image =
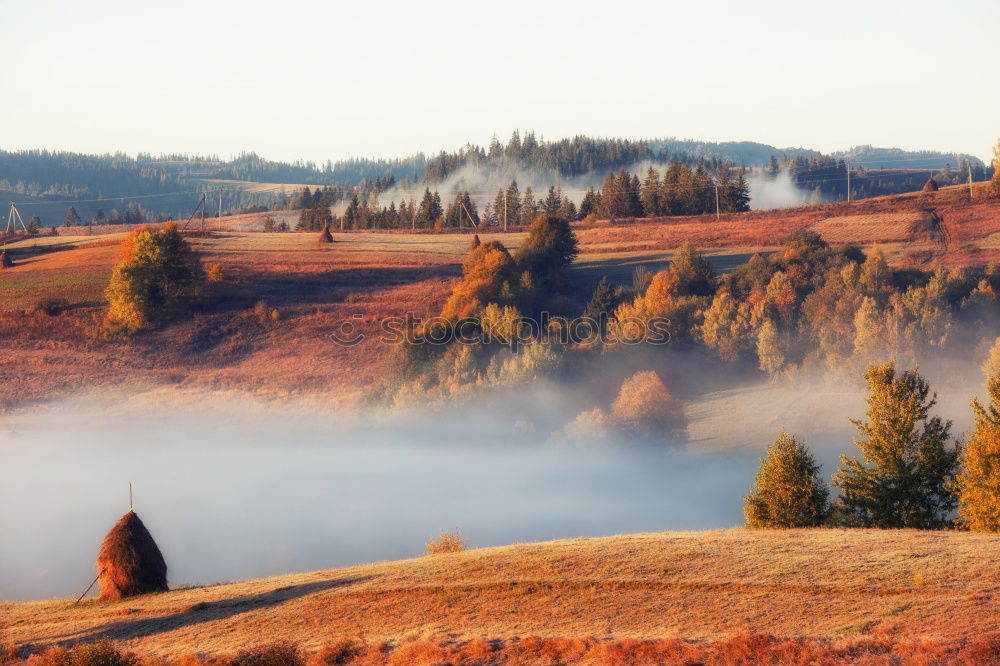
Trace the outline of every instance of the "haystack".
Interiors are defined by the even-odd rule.
[[[326,225],[321,232],[319,238],[319,243],[333,243],[334,241],[330,229],[329,225]]]
[[[0,268],[9,268],[13,266],[13,263],[7,251],[3,250],[4,251],[0,251]]]
[[[138,516],[131,509],[118,522],[105,537],[97,560],[100,600],[114,600],[146,593],[167,591],[167,566],[154,540]]]
[[[474,234],[474,235],[470,242],[469,247],[470,251],[475,249],[480,246],[481,242],[479,238],[478,234]]]
[[[929,178],[923,187],[923,192],[934,192],[939,190],[939,186],[933,178]]]

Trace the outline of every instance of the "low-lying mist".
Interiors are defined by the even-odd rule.
[[[509,393],[480,393],[446,407],[343,412],[315,406],[263,405],[210,394],[182,400],[118,400],[99,396],[63,401],[34,411],[0,416],[0,530],[7,536],[0,557],[0,599],[17,600],[75,596],[94,578],[94,562],[103,535],[128,508],[128,482],[135,484],[135,508],[156,539],[168,563],[171,586],[217,582],[422,555],[424,543],[440,529],[458,527],[472,548],[548,539],[664,530],[722,528],[742,524],[742,501],[766,444],[784,427],[798,434],[811,445],[829,478],[841,453],[852,453],[850,416],[864,415],[864,389],[821,381],[789,385],[758,382],[685,398],[689,441],[650,447],[615,439],[585,441],[567,436],[565,426],[580,407],[579,395],[554,385]],[[958,431],[968,425],[968,400],[977,385],[941,391],[939,413],[955,420]]]

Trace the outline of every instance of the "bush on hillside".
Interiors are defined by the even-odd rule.
[[[462,538],[457,528],[452,532],[442,529],[439,533],[437,539],[431,538],[426,544],[426,555],[461,552],[467,549],[467,544]]]

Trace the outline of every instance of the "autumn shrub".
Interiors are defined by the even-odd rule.
[[[139,657],[132,653],[120,650],[107,640],[95,643],[79,643],[68,648],[55,648],[47,650],[32,660],[32,664],[39,666],[136,666],[141,663]]]
[[[60,314],[69,307],[69,302],[64,299],[58,298],[45,298],[35,303],[30,310],[31,313],[43,313],[49,316],[56,316]]]
[[[288,643],[275,643],[242,650],[228,660],[228,666],[303,666],[304,662],[302,655],[297,647]]]
[[[339,666],[344,664],[348,664],[360,653],[363,648],[362,646],[349,639],[341,639],[325,645],[307,661],[308,666]]]
[[[768,445],[767,454],[762,460],[754,485],[743,502],[747,527],[766,528],[783,528],[812,527],[823,525],[829,514],[828,491],[819,474],[820,468],[806,446],[788,433],[782,432],[774,442]]]
[[[222,282],[227,278],[225,270],[222,265],[217,263],[213,265],[208,272],[207,276],[208,282]]]
[[[461,552],[467,549],[467,544],[462,538],[458,528],[453,531],[441,530],[437,538],[430,538],[426,544],[426,555]]]
[[[272,326],[278,323],[281,318],[281,314],[276,308],[272,308],[263,300],[259,300],[255,305],[253,311],[253,315],[262,326]]]
[[[120,262],[113,271],[111,280],[105,292],[109,305],[106,317],[107,321],[128,333],[147,328],[183,310],[192,301],[203,278],[200,262],[188,243],[173,224],[168,224],[161,229],[142,227],[131,232],[123,242]]]

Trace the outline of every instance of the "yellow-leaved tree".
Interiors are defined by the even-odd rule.
[[[109,304],[106,319],[109,324],[127,333],[132,333],[151,326],[178,312],[190,303],[203,279],[203,272],[198,258],[173,224],[168,224],[161,229],[147,226],[131,231],[123,242],[120,261],[114,269],[105,294]]]
[[[820,526],[825,523],[829,514],[828,491],[819,474],[820,468],[805,445],[786,432],[782,432],[774,442],[768,445],[767,454],[762,460],[754,485],[744,500],[744,511],[747,526],[755,528],[791,528]]]
[[[975,398],[972,403],[976,419],[975,430],[963,450],[962,461],[962,470],[957,477],[955,487],[959,502],[958,512],[965,527],[975,531],[1000,532],[1000,375],[995,375],[988,380],[987,386],[991,402],[985,407]]]

